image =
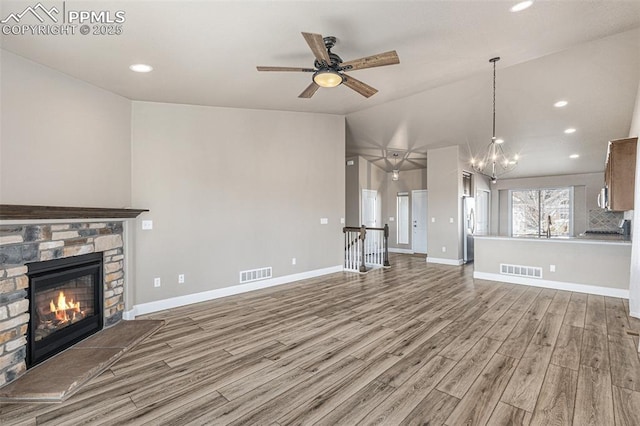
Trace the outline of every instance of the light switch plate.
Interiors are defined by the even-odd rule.
[[[449,223],[454,223],[454,219],[451,217],[450,216]]]
[[[328,222],[328,218],[321,218],[320,220],[320,224],[324,225],[328,224],[329,220]]]
[[[395,220],[395,218],[393,217],[389,217],[389,221],[392,222],[396,221]]]
[[[142,230],[152,230],[153,228],[153,221],[151,220],[143,220],[142,223]]]
[[[431,220],[432,223],[435,223],[436,221],[435,217],[432,217]]]

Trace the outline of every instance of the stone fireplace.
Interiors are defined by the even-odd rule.
[[[33,220],[25,220],[26,224],[0,224],[0,386],[12,381],[33,364],[40,361],[36,358],[27,358],[28,339],[46,342],[51,332],[62,333],[67,343],[82,339],[75,329],[87,326],[99,329],[113,325],[121,320],[124,312],[125,254],[123,218],[100,221],[93,219],[80,220],[66,212],[65,208],[58,208],[63,216],[71,219],[66,223],[37,223]],[[30,278],[37,281],[43,271],[34,265],[48,265],[79,259],[88,254],[93,260],[99,260],[99,270],[97,275],[69,275],[61,283],[53,284],[51,280],[43,279],[43,289],[40,293],[30,286]],[[125,211],[128,216],[109,216],[133,218],[142,212],[124,209],[104,209],[103,216],[95,216],[93,212],[84,217],[100,217]],[[10,206],[0,205],[0,219],[16,219],[7,213]],[[93,317],[92,324],[77,326],[84,317]],[[93,291],[98,291],[98,301],[89,294]],[[41,348],[37,344],[33,347],[38,352]],[[54,215],[48,218],[60,219]],[[30,323],[33,332],[29,333]]]

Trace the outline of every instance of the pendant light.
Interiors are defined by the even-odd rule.
[[[399,180],[399,170],[397,167],[397,165],[398,153],[394,152],[393,154],[394,160],[394,168],[392,171],[392,180],[395,181]]]
[[[494,57],[488,61],[493,64],[493,110],[492,133],[492,137],[484,155],[477,158],[471,158],[471,165],[473,170],[490,178],[492,183],[496,183],[498,177],[514,169],[517,164],[518,156],[509,157],[505,152],[503,145],[504,140],[496,138],[496,62],[500,60],[500,57]]]

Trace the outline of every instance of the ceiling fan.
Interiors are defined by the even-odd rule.
[[[399,64],[399,59],[396,51],[390,51],[345,62],[336,54],[330,51],[336,43],[336,38],[332,36],[323,37],[319,34],[308,33],[302,32],[303,36],[315,57],[314,68],[258,66],[257,71],[264,71],[307,72],[313,73],[312,82],[298,97],[303,98],[311,98],[320,87],[330,88],[343,84],[367,98],[377,93],[376,89],[346,74],[344,72],[389,65]]]

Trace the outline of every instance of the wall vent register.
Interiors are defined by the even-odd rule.
[[[241,271],[240,274],[240,283],[244,283],[256,281],[266,279],[272,278],[272,267],[265,267],[251,270]]]
[[[500,273],[506,275],[518,276],[523,277],[541,279],[542,277],[542,268],[538,267],[527,266],[507,264],[500,264]]]

